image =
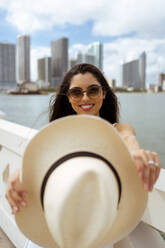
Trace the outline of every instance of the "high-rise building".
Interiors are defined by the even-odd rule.
[[[77,64],[77,60],[75,59],[70,59],[69,62],[69,69],[70,69],[76,65]]]
[[[140,85],[141,89],[145,89],[146,87],[145,83],[146,79],[146,53],[144,52],[140,55],[139,60],[139,71],[140,81]]]
[[[24,82],[30,82],[30,36],[26,35],[21,35],[17,36],[17,70],[17,75],[18,79],[17,80],[19,84],[23,83]]]
[[[95,65],[95,56],[91,54],[85,53],[84,54],[80,52],[77,54],[77,64],[83,63],[87,63]]]
[[[115,79],[112,79],[108,80],[108,82],[111,88],[115,89],[116,87],[116,80]]]
[[[61,38],[61,39],[54,41],[51,42],[51,46],[52,68],[52,79],[51,81],[52,87],[55,87],[59,86],[64,75],[68,69],[68,38]]]
[[[84,63],[84,58],[83,53],[79,51],[77,55],[77,59],[75,60],[77,60],[77,64]]]
[[[51,57],[46,57],[38,59],[38,81],[40,81],[44,83],[49,83],[50,85],[51,81]]]
[[[127,88],[131,88],[129,87],[136,89],[140,88],[140,84],[139,71],[139,61],[137,60],[133,60],[133,61],[123,64],[123,68],[122,66],[123,72],[122,70],[123,74],[123,86]]]
[[[88,53],[84,54],[84,62],[87,63],[95,65],[95,56],[91,54],[86,54]]]
[[[165,91],[165,73],[160,73],[158,76],[158,82],[157,86],[158,92]]]
[[[103,43],[99,42],[95,42],[91,44],[88,47],[88,53],[94,56],[95,58],[95,60],[94,65],[100,69],[102,72],[103,70]]]
[[[4,43],[0,43],[0,89],[6,89],[15,88],[16,86],[16,49],[15,44],[6,43],[6,42]]]
[[[139,58],[139,59],[134,60],[126,63],[122,65],[122,79],[123,87],[129,88],[140,89],[145,89],[145,83],[146,75],[145,77],[146,71],[146,55],[144,51],[144,54],[143,52]]]

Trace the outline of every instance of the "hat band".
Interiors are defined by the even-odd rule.
[[[119,204],[121,197],[121,183],[120,178],[117,172],[110,162],[108,160],[101,156],[97,154],[90,152],[83,151],[79,152],[76,152],[68,154],[58,160],[50,167],[45,176],[43,180],[42,187],[41,185],[40,199],[43,210],[44,210],[44,204],[43,202],[45,189],[47,182],[49,178],[52,173],[56,168],[67,160],[77,157],[81,157],[83,156],[96,158],[101,160],[107,164],[110,169],[111,169],[115,176],[117,182],[119,194],[118,204]]]

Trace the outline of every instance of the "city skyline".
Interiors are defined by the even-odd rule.
[[[44,87],[44,81],[46,85],[54,88],[58,87],[64,76],[67,71],[73,66],[80,63],[89,63],[94,65],[98,67],[104,74],[103,67],[103,43],[99,42],[95,42],[87,45],[86,54],[79,50],[76,58],[72,58],[68,56],[69,44],[69,39],[66,37],[62,37],[59,39],[51,42],[50,47],[51,53],[50,57],[46,56],[42,57],[37,60],[37,77],[35,82],[39,82],[40,87]],[[10,62],[4,62],[11,66],[10,59],[2,48],[6,46],[7,47],[14,46],[16,51],[15,58],[15,62],[13,67],[15,71],[17,84],[20,85],[24,82],[32,82],[31,78],[30,67],[31,63],[30,58],[31,45],[30,43],[31,37],[28,35],[17,35],[17,45],[5,42],[0,42],[1,48],[0,58],[1,62],[0,64],[1,68],[1,77],[9,71],[8,74],[10,74],[11,67],[9,70],[3,69],[4,65],[2,60]],[[122,64],[121,67],[121,79],[122,85],[118,85],[115,78],[106,78],[110,82],[115,81],[116,86],[143,90],[151,87],[152,88],[155,84],[150,84],[149,87],[146,87],[146,53],[147,52],[143,51],[139,58]],[[164,89],[164,77],[163,79],[161,88]],[[159,86],[159,80],[155,85],[155,86]],[[14,87],[15,83],[14,78],[13,80],[14,84],[10,86]],[[159,79],[162,73],[159,73],[158,75]],[[4,57],[3,53],[7,55]],[[1,87],[5,89],[7,87]]]
[[[145,50],[147,54],[147,70],[146,77],[147,85],[150,83],[157,83],[158,79],[158,73],[165,73],[165,47],[164,24],[165,18],[163,8],[165,4],[162,0],[154,1],[147,0],[142,3],[136,0],[129,2],[125,0],[112,2],[105,0],[97,0],[92,2],[84,1],[82,5],[73,0],[63,1],[65,0],[44,2],[44,0],[40,0],[40,8],[30,0],[27,5],[25,0],[19,1],[13,0],[9,5],[7,0],[3,0],[0,4],[0,42],[6,40],[10,43],[16,43],[16,36],[19,34],[29,34],[31,37],[31,74],[32,80],[37,80],[37,59],[41,58],[45,56],[50,56],[50,42],[61,37],[68,37],[70,41],[69,50],[70,57],[74,57],[77,52],[82,49],[83,51],[87,50],[88,44],[98,41],[104,43],[104,70],[106,78],[116,78],[117,84],[121,83],[120,76],[121,64],[136,59]],[[24,8],[24,12],[20,11]],[[152,14],[154,12],[154,18]]]
[[[31,78],[34,82],[35,81],[38,79],[37,64],[37,60],[46,57],[50,57],[51,55],[51,42],[55,42],[52,40],[46,50],[41,48],[39,50],[40,55],[37,56],[35,62],[32,58],[30,61],[32,73]],[[73,51],[71,54],[71,49],[69,46],[68,50],[69,56],[69,60],[72,59],[76,58],[76,54],[77,56],[79,52],[85,55],[89,53],[89,47],[93,44],[98,43],[100,43],[97,41],[95,41],[91,44],[87,44],[86,46],[77,46],[73,54]],[[119,70],[117,71],[121,71],[122,66],[123,62],[128,63],[125,61],[131,62],[131,61],[136,59],[135,55],[138,54],[137,56],[141,56],[139,55],[141,54],[135,53],[132,55],[127,57],[119,62],[118,67],[115,68]],[[105,70],[104,71],[106,76],[108,80],[114,79],[116,80],[117,78],[117,85],[120,86],[122,85],[121,74],[121,72],[119,72],[118,78],[112,77],[112,73],[110,76],[109,78]],[[159,73],[163,73],[163,70],[160,69],[160,63],[158,63],[158,71],[156,74],[156,79],[154,82],[156,85],[158,82],[158,75]],[[33,48],[31,48],[30,53],[30,57],[32,56],[33,58]],[[34,72],[33,64],[35,63],[36,64],[35,67],[35,73]],[[148,85],[149,87],[149,83],[153,83],[152,81],[150,82],[149,80]],[[102,43],[105,47],[107,45],[103,43]],[[61,39],[60,36],[57,40]],[[4,43],[1,40],[0,43]],[[5,41],[4,42],[5,43],[9,43],[6,41]],[[23,35],[19,35],[17,36],[21,36]],[[104,65],[105,63],[103,59]],[[35,77],[34,78],[34,73],[35,75]],[[26,34],[25,36],[27,36]],[[11,44],[10,42],[9,44]],[[31,39],[31,36],[30,37]],[[70,40],[69,41],[70,43]],[[16,42],[17,44],[17,41]],[[69,61],[68,62],[69,64]]]
[[[101,70],[103,70],[103,44],[99,42],[95,42],[88,45],[88,49],[86,53],[82,53],[82,51],[78,51],[76,59],[69,57],[69,39],[66,37],[61,37],[61,38],[51,42],[50,47],[51,53],[50,57],[46,56],[42,57],[37,60],[37,79],[34,81],[39,83],[40,86],[48,85],[53,88],[58,87],[62,80],[65,74],[73,65],[71,65],[74,60],[74,65],[81,63],[88,63],[92,64],[96,66]],[[3,75],[6,74],[6,79],[0,84],[2,84],[0,88],[4,89],[6,88],[12,88],[16,87],[16,80],[18,85],[20,86],[24,83],[32,82],[30,69],[31,65],[30,55],[31,51],[31,37],[28,35],[18,35],[16,44],[12,44],[7,42],[0,42],[0,78],[1,82],[1,76],[3,80]],[[8,49],[6,54],[6,48],[14,46],[15,50],[16,50],[12,58],[13,64],[13,69],[10,60],[10,56],[8,56]],[[14,85],[9,82],[5,81],[8,78],[10,78],[10,69],[14,70],[15,74],[13,76]],[[8,67],[4,66],[8,65]]]

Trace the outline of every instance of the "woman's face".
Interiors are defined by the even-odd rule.
[[[83,96],[77,99],[73,99],[75,98],[69,95],[68,98],[71,105],[74,110],[77,114],[87,114],[99,116],[99,112],[103,102],[103,100],[105,97],[105,92],[103,92],[101,85],[97,80],[91,73],[87,72],[88,73],[82,74],[80,73],[74,76],[73,77],[70,84],[69,91],[72,89],[72,92],[74,88],[74,90],[83,91]],[[94,93],[98,90],[97,89],[99,85],[99,89],[98,94]],[[88,94],[88,93],[90,89],[90,92],[93,92],[93,95]],[[87,91],[88,89],[88,92],[85,91]]]

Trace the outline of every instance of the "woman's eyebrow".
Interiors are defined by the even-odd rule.
[[[101,86],[96,83],[94,83],[90,85],[86,88],[88,88],[92,86]],[[69,89],[72,89],[77,88],[75,89],[79,88],[77,89],[82,89],[82,88],[78,86],[74,86]]]
[[[82,89],[82,88],[78,86],[74,86],[68,89],[72,89],[77,88],[75,89],[79,88],[77,89]]]
[[[96,86],[101,86],[96,83],[94,83],[90,85],[87,87]]]

